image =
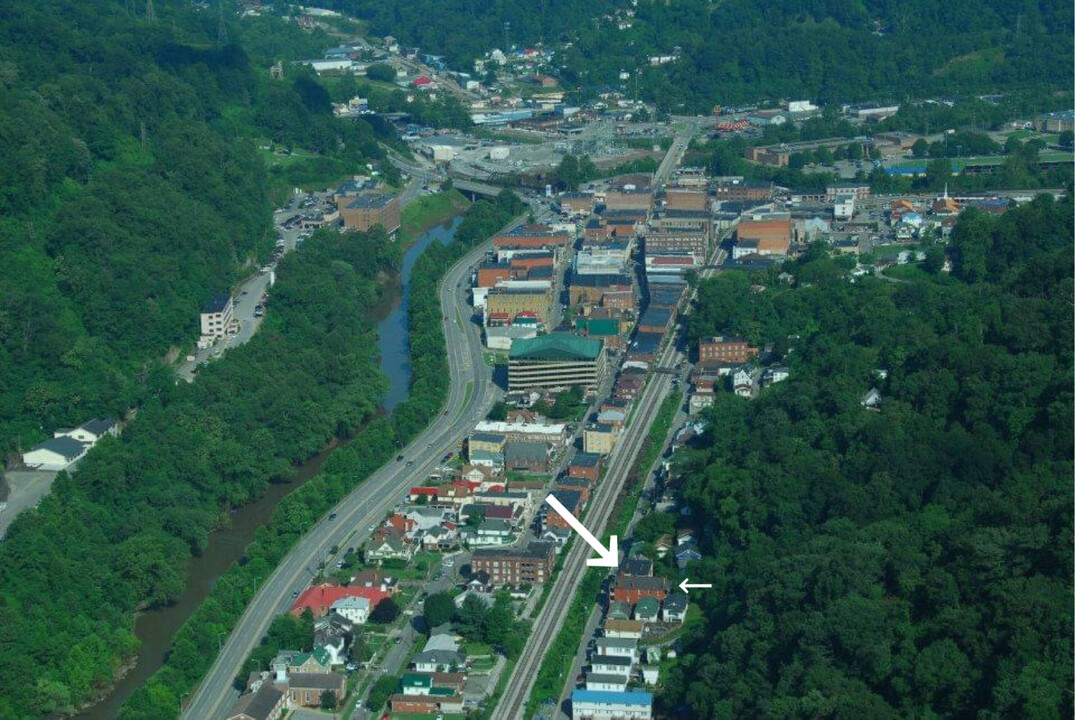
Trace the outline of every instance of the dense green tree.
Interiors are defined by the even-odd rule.
[[[369,65],[366,69],[366,77],[371,80],[386,82],[394,82],[396,78],[396,73],[394,67],[387,63],[376,63]]]
[[[797,277],[796,286],[758,295],[747,290],[759,281],[776,289],[775,270],[753,274],[729,272],[701,283],[689,337],[729,332],[763,342],[792,336],[791,377],[749,402],[725,392],[706,413],[709,426],[696,446],[678,452],[674,476],[702,539],[703,560],[691,571],[715,587],[691,600],[701,606],[702,623],[689,631],[659,699],[666,712],[701,717],[1069,717],[1073,698],[1057,690],[1072,683],[1072,511],[1070,501],[1073,442],[1072,344],[1073,204],[1044,196],[997,217],[966,210],[952,232],[953,277],[920,276],[904,284],[859,277],[855,282],[818,246],[784,267]],[[883,393],[880,413],[864,409],[859,399],[870,386]],[[648,538],[668,527],[647,517],[637,529]]]
[[[450,592],[442,592],[432,594],[425,599],[423,606],[423,612],[427,625],[430,629],[438,626],[451,620],[456,610],[454,600],[454,595]]]
[[[370,614],[370,621],[377,624],[389,624],[395,621],[401,613],[399,606],[393,598],[389,597],[381,600]]]

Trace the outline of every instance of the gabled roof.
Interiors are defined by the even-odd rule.
[[[73,460],[79,458],[86,450],[87,444],[73,438],[65,436],[48,439],[37,446],[32,450],[47,450],[57,454],[68,460]]]
[[[80,427],[84,430],[98,436],[105,434],[115,426],[117,422],[115,418],[107,418],[101,419],[95,418],[86,422]]]
[[[230,712],[229,717],[243,714],[255,720],[267,720],[282,698],[283,693],[268,682],[263,682],[256,692],[247,694],[240,697]]]

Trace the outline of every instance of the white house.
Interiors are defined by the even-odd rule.
[[[23,454],[23,463],[29,467],[41,470],[47,470],[58,471],[67,469],[79,461],[92,445],[66,436],[51,438]]]
[[[629,638],[607,637],[602,637],[597,639],[596,644],[596,650],[599,655],[610,657],[620,657],[627,658],[633,662],[637,660],[637,640]]]
[[[621,675],[625,676],[629,675],[633,664],[632,659],[625,657],[621,657],[597,655],[591,659],[591,671],[600,674]]]
[[[686,615],[688,604],[688,600],[685,594],[676,592],[669,594],[665,599],[661,611],[661,619],[665,622],[683,622]]]
[[[653,694],[646,692],[614,692],[583,690],[575,690],[572,694],[572,720],[589,719],[599,720],[631,718],[635,720],[651,720]]]
[[[658,682],[659,676],[659,667],[655,665],[651,666],[642,666],[641,671],[644,682],[648,685],[654,685]]]
[[[359,624],[365,624],[369,617],[372,608],[369,599],[362,597],[344,597],[332,604],[331,610],[354,623]]]
[[[429,650],[416,655],[413,660],[416,670],[420,672],[452,672],[461,667],[465,664],[465,658],[461,653],[444,650]]]
[[[105,436],[117,436],[119,432],[117,421],[113,418],[100,419],[94,418],[75,428],[69,429],[62,429],[54,431],[54,438],[67,437],[92,445]]]
[[[621,675],[609,674],[589,673],[586,677],[586,690],[594,691],[621,692],[625,691],[627,687],[627,677]]]

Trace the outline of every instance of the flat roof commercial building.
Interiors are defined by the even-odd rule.
[[[594,387],[604,372],[605,358],[604,344],[599,340],[578,337],[567,333],[553,333],[548,335],[514,341],[510,350],[508,371],[509,391],[546,387],[551,388],[577,385],[587,388]]]
[[[376,225],[381,225],[387,233],[391,234],[396,232],[400,227],[401,221],[401,213],[399,196],[394,194],[380,194],[376,195],[361,195],[347,200],[338,208],[345,229],[361,231],[367,231]]]

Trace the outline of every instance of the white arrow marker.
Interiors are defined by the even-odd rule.
[[[607,550],[598,539],[584,527],[580,521],[572,515],[554,495],[550,494],[545,500],[582,538],[588,544],[597,552],[600,557],[587,559],[587,565],[594,567],[616,567],[618,563],[618,551],[617,536],[611,536],[609,540],[609,546]]]
[[[687,578],[684,579],[679,586],[684,593],[689,593],[689,588],[712,588],[712,584],[704,583],[689,583]]]

